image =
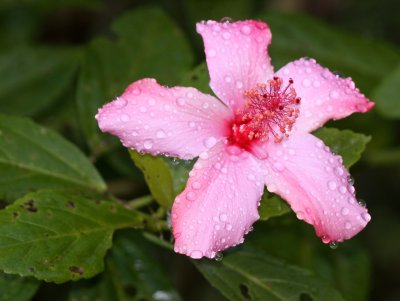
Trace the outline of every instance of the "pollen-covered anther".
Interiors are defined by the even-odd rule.
[[[299,114],[298,106],[301,100],[297,95],[293,85],[293,80],[289,79],[288,84],[282,88],[283,80],[277,76],[265,83],[259,83],[255,88],[245,91],[244,94],[247,100],[244,106],[244,109],[238,112],[243,123],[240,127],[248,133],[248,139],[259,138],[266,141],[273,137],[275,143],[281,142],[284,138],[288,137],[288,133],[292,130],[294,124]]]

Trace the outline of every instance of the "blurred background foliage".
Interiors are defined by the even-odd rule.
[[[282,266],[267,256],[281,259],[314,272],[318,277],[307,284],[322,279],[333,286],[347,300],[400,300],[398,273],[400,269],[400,204],[398,200],[400,193],[400,25],[398,14],[400,3],[396,0],[299,0],[152,0],[58,0],[1,0],[0,5],[0,112],[9,115],[21,115],[57,132],[77,146],[91,159],[105,180],[110,194],[126,200],[148,195],[149,190],[162,208],[150,203],[146,210],[152,214],[164,217],[174,195],[183,187],[190,164],[158,158],[149,164],[155,168],[146,171],[146,180],[141,171],[147,164],[132,151],[130,155],[117,140],[99,132],[94,116],[100,106],[120,94],[129,83],[143,77],[154,77],[167,86],[180,84],[198,87],[204,91],[209,91],[202,43],[195,31],[195,23],[201,20],[229,18],[234,20],[254,18],[266,21],[272,29],[273,37],[270,53],[276,70],[291,60],[304,56],[311,57],[343,76],[351,76],[361,90],[376,103],[375,110],[365,115],[356,115],[327,125],[341,129],[350,129],[372,137],[361,159],[351,170],[359,197],[365,200],[373,218],[367,228],[354,239],[333,250],[321,243],[310,226],[297,221],[284,204],[272,201],[269,209],[282,217],[266,216],[254,226],[256,230],[249,234],[244,248],[221,260],[221,269],[208,262],[196,263],[196,268],[187,258],[172,253],[157,245],[169,240],[168,232],[160,230],[156,237],[145,239],[141,233],[133,231],[118,231],[105,262],[105,272],[92,279],[58,285],[7,275],[0,276],[0,300],[66,300],[70,301],[115,300],[227,300],[262,300],[263,289],[243,284],[237,269],[228,270],[232,262],[243,268],[253,260],[246,254],[254,248],[269,254],[258,261],[268,275],[280,274]],[[105,183],[82,162],[89,178],[87,188],[101,190]],[[5,202],[11,202],[27,192],[24,186],[6,194],[0,183],[0,198]],[[23,121],[3,119],[2,129],[23,127]],[[287,275],[299,281],[310,276],[294,269]],[[42,187],[44,179],[36,179],[28,191]],[[314,295],[304,293],[299,296],[300,301],[311,301]],[[153,180],[161,175],[165,185],[154,185]],[[240,290],[234,292],[229,285],[238,282]],[[212,288],[199,271],[219,289]],[[65,185],[57,180],[51,188]],[[29,141],[25,140],[18,145],[29,147]],[[72,157],[76,150],[65,146]],[[79,176],[72,173],[67,182]],[[259,270],[250,272],[262,278]],[[11,145],[0,141],[2,148]],[[38,133],[32,125],[32,136]],[[293,300],[288,295],[281,300]],[[66,169],[61,163],[57,170]]]

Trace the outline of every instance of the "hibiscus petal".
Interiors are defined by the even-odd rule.
[[[326,122],[331,119],[341,119],[355,112],[367,112],[375,105],[359,92],[351,78],[342,78],[316,63],[314,59],[300,59],[286,65],[277,72],[276,76],[283,78],[286,84],[291,77],[294,81],[293,85],[297,94],[301,99],[300,110],[300,114],[295,124],[296,128],[301,131],[310,132],[320,127]]]
[[[120,97],[102,107],[96,116],[101,130],[112,134],[118,137],[126,147],[134,148],[139,151],[156,155],[160,153],[185,159],[190,159],[197,156],[202,152],[214,146],[227,133],[227,123],[232,113],[224,104],[214,97],[204,94],[193,88],[179,87],[168,88],[160,85],[153,79],[144,79],[131,84]]]
[[[197,32],[203,37],[207,63],[210,75],[210,85],[216,95],[227,104],[235,111],[243,107],[245,100],[243,96],[244,91],[255,87],[257,83],[264,82],[272,77],[273,71],[267,51],[267,47],[271,41],[271,33],[269,27],[263,22],[249,20],[230,23],[220,23],[213,21],[202,22],[197,24]]]
[[[279,194],[282,198],[286,199],[299,218],[313,225],[318,236],[322,238],[324,243],[333,242],[339,242],[352,237],[362,230],[371,218],[367,210],[358,203],[354,193],[354,188],[349,181],[349,174],[343,165],[341,157],[331,153],[321,140],[308,133],[294,133],[286,141],[269,145],[269,156],[265,163],[268,172],[265,180],[268,190]]]
[[[175,251],[189,256],[193,258],[200,258],[204,256],[212,258],[219,252],[229,247],[243,242],[243,237],[249,230],[251,226],[259,217],[257,209],[263,190],[264,185],[263,181],[264,175],[258,161],[248,153],[235,146],[228,146],[221,142],[206,153],[201,154],[192,171],[185,190],[176,198],[172,210],[172,224],[175,241]]]

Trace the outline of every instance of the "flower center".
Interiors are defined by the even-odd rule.
[[[246,149],[253,140],[267,141],[271,139],[276,143],[278,143],[288,136],[299,114],[299,109],[300,99],[297,95],[293,85],[293,80],[289,79],[288,84],[282,88],[283,80],[277,76],[266,83],[257,84],[255,88],[245,91],[244,95],[247,100],[243,109],[237,111],[235,118],[231,125],[231,132],[229,137],[229,141]]]

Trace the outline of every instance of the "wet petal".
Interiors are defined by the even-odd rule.
[[[249,20],[230,23],[220,23],[213,21],[202,22],[197,24],[197,32],[203,37],[207,63],[210,75],[210,86],[218,97],[235,110],[243,107],[245,100],[243,96],[243,92],[256,86],[257,83],[264,82],[272,77],[273,71],[267,51],[267,47],[271,41],[271,33],[269,27],[263,22]]]
[[[299,97],[301,97],[300,114],[295,124],[295,128],[304,132],[310,132],[320,127],[326,122],[331,119],[341,119],[355,112],[367,112],[375,105],[359,92],[351,78],[341,78],[318,64],[312,59],[301,59],[288,64],[277,72],[276,76],[283,78],[285,83],[290,77],[294,81],[293,85]]]
[[[131,84],[122,95],[112,102],[105,105],[101,108],[96,116],[101,130],[117,136],[122,142],[124,146],[155,155],[160,154],[165,154],[186,159],[190,159],[197,156],[202,152],[214,146],[226,133],[226,125],[232,113],[224,104],[214,97],[204,94],[193,88],[179,87],[168,88],[160,85],[153,79],[144,79]]]
[[[354,193],[354,188],[349,181],[349,174],[343,165],[341,157],[331,153],[322,141],[310,134],[304,133],[297,133],[290,136],[285,142],[269,145],[269,156],[265,163],[268,172],[265,180],[268,190],[278,194],[288,202],[299,218],[313,225],[317,234],[325,243],[338,242],[351,238],[363,229],[371,218],[367,210],[358,203]]]
[[[249,230],[251,226],[259,217],[257,209],[259,201],[263,192],[263,175],[260,164],[248,153],[235,146],[228,146],[221,142],[208,152],[201,154],[192,171],[185,190],[176,198],[172,210],[172,223],[175,240],[175,251],[196,258],[206,257],[213,258],[216,253],[236,244],[243,242],[243,237]]]

